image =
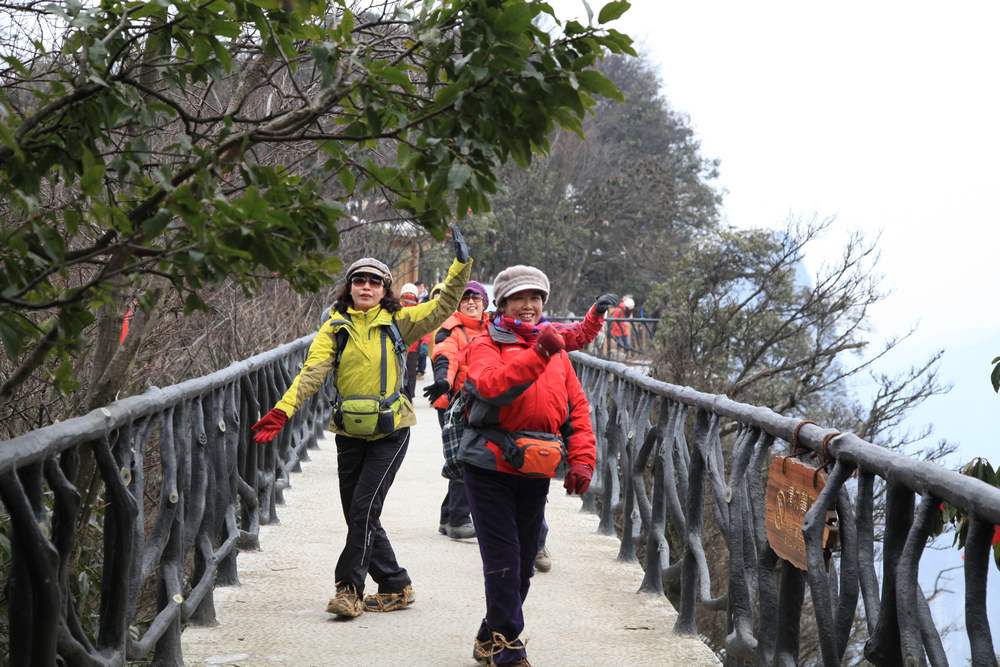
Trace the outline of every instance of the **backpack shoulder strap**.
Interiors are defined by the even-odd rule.
[[[335,376],[338,371],[343,351],[348,341],[349,334],[346,328],[342,327],[335,332],[335,337],[336,348],[333,365],[333,372]]]
[[[397,366],[397,374],[395,392],[397,394],[401,391],[406,373],[406,364],[407,346],[394,318],[389,325],[382,326],[383,336],[388,338],[392,343],[395,354]],[[383,341],[382,372],[382,391],[383,397],[387,389],[386,385],[387,367],[388,360],[385,350],[385,345]]]

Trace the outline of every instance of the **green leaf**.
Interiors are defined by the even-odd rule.
[[[102,159],[99,161],[89,149],[84,147],[82,157],[82,173],[80,182],[81,187],[85,194],[92,198],[99,197],[105,171],[105,166]]]
[[[461,188],[468,182],[472,175],[472,169],[466,163],[457,161],[452,163],[448,173],[448,178],[447,182],[449,190],[457,190]]]
[[[536,7],[527,3],[509,4],[509,5],[496,22],[496,29],[500,32],[513,32],[517,33],[522,32],[528,28],[537,12]]]
[[[615,0],[606,4],[600,11],[598,17],[598,24],[604,24],[613,21],[621,17],[631,6],[627,0]]]
[[[387,67],[381,71],[382,77],[388,82],[399,85],[405,88],[409,88],[411,86],[411,82],[407,73],[402,67]]]
[[[576,74],[578,81],[585,89],[603,96],[620,102],[624,100],[624,96],[615,84],[598,71],[594,70],[584,70]]]
[[[995,365],[991,374],[991,381],[995,392],[1000,393],[1000,363],[997,363],[998,360],[994,360]]]
[[[347,193],[353,193],[356,185],[356,177],[353,171],[350,167],[346,166],[338,172],[337,177]]]
[[[443,88],[435,95],[434,104],[437,107],[445,107],[451,104],[465,87],[465,86],[457,82],[448,85]]]
[[[23,328],[18,326],[19,323],[16,315],[12,318],[0,317],[0,342],[9,359],[15,360],[21,352],[23,348],[25,338]]]
[[[57,389],[64,394],[70,393],[79,388],[79,382],[75,379],[74,367],[69,359],[64,359],[60,364],[53,377],[53,382]]]

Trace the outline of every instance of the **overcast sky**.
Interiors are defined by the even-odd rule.
[[[888,372],[919,363],[937,348],[946,349],[941,376],[955,387],[949,395],[930,400],[913,418],[913,425],[935,423],[935,435],[959,442],[962,462],[980,454],[1000,465],[1000,401],[989,385],[990,359],[1000,354],[1000,218],[997,201],[1000,151],[1000,38],[1000,3],[992,2],[726,2],[707,0],[632,0],[633,8],[613,26],[631,35],[659,70],[665,95],[672,109],[687,114],[701,142],[703,156],[721,159],[719,186],[724,189],[724,218],[732,225],[782,227],[789,217],[837,217],[833,230],[807,253],[807,268],[815,271],[853,229],[874,237],[880,234],[882,287],[892,293],[872,314],[877,340],[920,326],[917,333],[882,368]],[[554,4],[562,17],[585,16],[580,0],[558,0]],[[1000,636],[1000,596],[996,576],[992,577],[993,631]],[[603,2],[591,2],[595,15]]]

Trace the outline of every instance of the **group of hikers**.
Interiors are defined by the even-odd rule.
[[[328,318],[315,337],[300,371],[278,403],[252,426],[256,443],[270,443],[296,411],[334,374],[333,412],[330,427],[335,434],[340,495],[348,532],[335,569],[335,593],[326,611],[350,619],[367,612],[388,612],[406,608],[416,600],[408,571],[400,565],[380,520],[384,500],[406,453],[415,416],[412,401],[420,347],[433,335],[432,380],[424,389],[444,428],[449,415],[461,422],[461,438],[455,454],[458,475],[449,480],[440,515],[439,532],[455,539],[477,538],[483,566],[486,612],[473,640],[473,658],[488,665],[530,665],[520,636],[524,626],[522,609],[535,569],[548,570],[544,511],[551,478],[562,468],[566,493],[583,494],[589,486],[595,463],[595,443],[587,399],[566,352],[586,346],[600,333],[608,309],[621,305],[616,295],[599,296],[582,321],[572,324],[549,323],[542,315],[551,287],[544,271],[521,264],[504,269],[493,280],[494,308],[491,312],[486,288],[471,278],[472,258],[460,230],[451,226],[455,257],[444,279],[422,304],[412,289],[396,297],[390,267],[375,258],[361,258],[349,266]],[[378,592],[364,594],[365,580],[370,573]]]

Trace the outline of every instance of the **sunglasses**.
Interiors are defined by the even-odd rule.
[[[482,296],[480,294],[473,292],[467,292],[461,297],[461,301],[482,300]]]
[[[357,286],[364,286],[366,283],[373,287],[379,287],[384,286],[384,282],[382,278],[377,276],[366,274],[357,274],[351,277],[351,284]]]

